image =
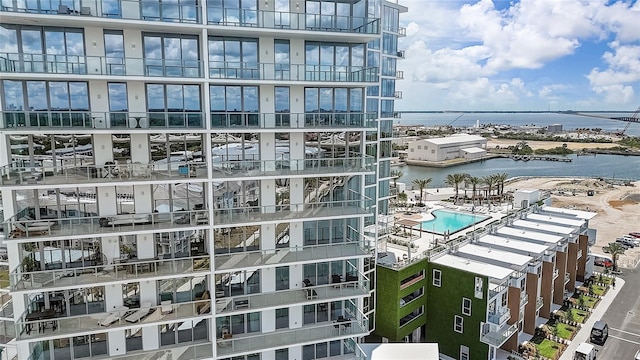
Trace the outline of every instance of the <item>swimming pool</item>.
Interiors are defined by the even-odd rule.
[[[475,223],[481,222],[489,218],[488,216],[455,212],[443,210],[435,210],[431,212],[435,217],[434,219],[422,222],[422,224],[415,227],[416,229],[420,229],[442,235],[446,233],[452,234],[473,225]]]

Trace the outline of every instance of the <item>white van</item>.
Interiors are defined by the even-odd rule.
[[[573,360],[592,360],[596,359],[596,353],[597,351],[593,345],[586,343],[581,343],[576,350],[574,354]]]

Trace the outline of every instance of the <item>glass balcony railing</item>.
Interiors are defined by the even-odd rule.
[[[348,33],[369,34],[376,35],[380,33],[380,28],[379,19],[375,18],[367,18],[348,15],[330,15],[272,11],[250,9],[228,8],[211,6],[207,6],[207,20],[210,25],[215,25],[264,28],[274,29]]]
[[[186,258],[170,259],[144,259],[130,258],[114,259],[112,264],[40,271],[15,271],[10,274],[11,287],[12,291],[45,289],[69,286],[89,286],[117,281],[136,281],[141,279],[179,274],[210,273],[210,256],[195,256]]]
[[[564,283],[565,285],[570,282],[570,273],[565,273],[564,279]]]
[[[353,194],[348,196],[351,200],[329,201],[317,201],[311,198],[305,203],[281,205],[255,206],[251,206],[221,209],[215,209],[213,223],[214,228],[224,228],[236,225],[245,224],[258,225],[255,223],[264,222],[280,222],[287,219],[306,219],[310,218],[323,219],[335,218],[356,217],[371,215],[370,207],[372,202],[368,197]]]
[[[557,279],[559,276],[559,270],[558,268],[554,268],[553,275],[553,280]]]
[[[214,160],[213,166],[215,178],[226,178],[266,176],[273,175],[271,176],[285,177],[293,175],[315,175],[336,173],[339,174],[348,174],[374,171],[373,166],[375,162],[373,158],[367,156],[363,158],[359,157],[355,158],[328,158],[297,160],[279,160],[257,161],[237,160],[239,161],[224,161],[218,162]]]
[[[235,249],[217,249],[215,257],[215,271],[225,271],[250,267],[272,266],[275,263],[284,264],[317,260],[324,259],[329,260],[334,259],[360,257],[369,255],[368,242],[362,241],[359,242],[351,241],[330,244],[328,245],[320,245],[296,247],[278,248],[272,250],[250,251],[247,252],[243,251],[234,252]],[[225,253],[219,252],[229,251]]]
[[[506,307],[499,307],[497,312],[488,315],[488,321],[491,323],[499,326],[503,324],[510,319],[510,312],[508,308]]]
[[[171,359],[208,360],[213,359],[213,343],[205,341],[195,341],[189,342],[187,346],[164,346],[160,349],[146,350],[128,351],[126,355],[106,355],[107,351],[105,349],[104,355],[96,354],[92,354],[91,360],[129,360],[152,359],[163,359],[161,358]],[[33,349],[30,356],[27,360],[34,360],[51,359],[56,350],[61,349],[68,353],[70,349],[71,345],[65,347],[53,349],[49,348],[49,340],[43,340],[45,341],[29,342]],[[72,344],[72,339],[68,339],[67,344]],[[64,359],[71,359],[70,354]],[[74,349],[78,349],[75,344]]]
[[[377,128],[377,120],[376,113],[351,112],[315,113],[269,113],[247,112],[231,112],[215,111],[210,114],[212,128],[217,129],[223,129],[230,128],[234,130],[244,128],[253,129],[257,128],[272,129],[319,129],[336,128],[340,129],[361,128]]]
[[[49,0],[33,0],[31,1],[6,1],[2,3],[2,11],[7,12],[54,15],[85,16],[95,16],[121,19],[187,23],[202,23],[201,8],[197,1],[189,0],[156,1],[148,0],[93,0],[71,1]]]
[[[0,185],[23,185],[27,186],[38,185],[52,185],[96,183],[107,183],[127,181],[147,181],[151,179],[158,180],[181,180],[186,178],[191,179],[207,179],[207,169],[205,163],[194,163],[146,164],[136,163],[76,166],[72,165],[50,166],[42,166],[40,162],[36,162],[33,166],[16,166],[10,165],[0,167]]]
[[[0,295],[1,299],[0,310],[0,318],[3,318],[12,320],[14,319],[13,304],[12,298],[10,294],[6,293],[4,293]],[[5,281],[9,282],[9,278]],[[9,287],[9,284],[7,284],[7,287]]]
[[[19,340],[37,339],[43,336],[65,336],[73,334],[86,334],[92,332],[102,332],[110,330],[137,327],[148,324],[164,324],[189,319],[210,317],[211,299],[198,301],[177,303],[146,307],[143,303],[140,308],[132,308],[122,307],[110,312],[85,314],[66,317],[57,317],[54,310],[35,311],[23,314],[16,324],[16,330]]]
[[[337,82],[378,82],[378,68],[373,67],[353,66],[341,66],[297,64],[253,63],[241,62],[209,61],[209,77],[213,79],[232,79],[255,80],[292,81]]]
[[[495,328],[490,326],[488,331],[483,331],[480,337],[480,341],[488,345],[499,347],[503,345],[510,337],[517,333],[517,328],[516,324],[510,325],[506,324],[501,327]]]
[[[296,329],[278,330],[269,333],[251,334],[233,334],[230,338],[217,340],[217,352],[218,356],[238,356],[251,353],[259,352],[264,349],[287,347],[294,345],[307,344],[344,338],[356,338],[364,336],[368,334],[368,318],[359,318],[337,323],[336,321],[304,326]]]
[[[22,239],[26,237],[59,238],[85,236],[99,236],[120,231],[135,232],[172,230],[173,229],[193,229],[200,226],[207,226],[209,222],[208,210],[194,210],[190,211],[179,211],[163,213],[141,213],[104,216],[69,217],[49,217],[37,219],[14,217],[5,222],[4,229],[6,234],[5,241],[16,239]]]
[[[129,129],[163,129],[168,128],[178,132],[205,128],[204,113],[196,111],[190,112],[102,112],[80,111],[3,111],[0,120],[0,128],[11,129],[22,129],[31,127],[52,129],[56,128],[63,129],[73,128],[86,129],[124,128]]]
[[[583,253],[582,249],[578,249],[576,259],[578,259],[582,258],[583,254]]]
[[[526,293],[527,292],[522,291],[521,293],[520,302],[520,307],[521,307],[525,306],[528,302],[529,297],[528,296]]]
[[[198,60],[134,58],[76,55],[46,54],[12,53],[0,52],[0,72],[17,73],[45,73],[79,75],[133,76],[198,78],[202,76],[202,62]]]
[[[223,297],[222,292],[216,296],[215,304],[216,308],[216,314],[223,314],[242,311],[245,312],[258,310],[266,308],[311,303],[326,302],[349,298],[361,297],[369,295],[369,280],[361,274],[357,281],[345,282],[338,284],[330,284],[287,290],[229,297]]]
[[[544,301],[542,297],[537,297],[536,300],[536,311],[542,308],[544,304]]]

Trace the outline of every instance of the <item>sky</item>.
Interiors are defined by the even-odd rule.
[[[403,99],[396,102],[396,110],[439,111],[443,110],[492,111],[516,110],[521,111],[603,110],[632,112],[640,106],[640,0],[522,0],[518,1],[398,0],[410,10],[400,15],[401,26],[406,27],[407,36],[399,38],[399,49],[405,50],[405,59],[398,62],[398,70],[404,71],[404,79],[397,82],[396,89],[403,92]]]

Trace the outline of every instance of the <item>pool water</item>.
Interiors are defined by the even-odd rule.
[[[420,229],[442,235],[446,233],[452,234],[473,225],[475,223],[481,222],[490,217],[487,216],[455,212],[443,210],[436,210],[431,212],[435,217],[434,219],[422,222],[422,224],[415,227],[416,229]]]

